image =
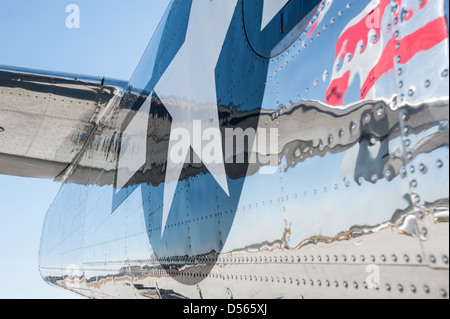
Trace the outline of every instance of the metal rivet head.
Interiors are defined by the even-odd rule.
[[[442,74],[442,77],[447,77],[449,73],[448,69],[446,69],[442,72],[441,76]]]
[[[407,139],[404,141],[404,143],[405,147],[409,147],[411,144],[411,140]]]
[[[446,296],[447,298],[447,293],[445,289],[441,289],[440,292],[441,296],[445,298]]]
[[[400,284],[399,283],[397,287],[400,292],[403,292],[403,286]]]
[[[424,288],[425,293],[429,293],[430,291],[430,290],[429,286],[425,285]]]
[[[390,291],[391,290],[391,286],[388,284],[385,285],[387,291]]]
[[[420,164],[419,166],[419,170],[423,173],[426,173],[427,169],[427,168],[424,164]]]
[[[412,284],[410,288],[411,292],[415,293],[417,290],[415,286],[413,285]]]
[[[426,80],[425,83],[425,87],[427,87],[427,88],[431,86],[431,81],[430,80]]]
[[[6,130],[4,128],[0,126],[0,133],[4,132]]]

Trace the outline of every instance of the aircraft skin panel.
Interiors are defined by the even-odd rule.
[[[120,101],[106,111],[47,214],[42,233],[39,259],[41,275],[49,283],[92,298],[222,298],[448,298],[448,192],[449,155],[448,144],[448,27],[444,1],[290,1],[269,21],[263,20],[264,2],[247,0],[209,2],[173,0]],[[212,19],[218,11],[224,15]]]

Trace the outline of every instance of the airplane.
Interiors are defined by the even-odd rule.
[[[48,283],[90,298],[185,299],[233,299],[414,298],[448,299],[449,279],[449,79],[448,0],[172,0],[130,81],[0,65],[0,174],[51,179],[62,187],[48,210],[43,227],[39,255],[40,275]]]

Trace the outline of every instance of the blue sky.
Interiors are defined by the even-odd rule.
[[[129,81],[170,0],[70,0],[0,0],[0,65],[6,65],[98,76],[105,76]],[[78,298],[73,293],[47,285],[40,277],[38,269],[38,255],[41,230],[45,214],[60,186],[52,181],[4,176],[0,176],[0,298],[58,298]],[[66,18],[71,14],[66,12],[66,7],[70,4],[76,4],[80,10],[80,28],[67,29]]]

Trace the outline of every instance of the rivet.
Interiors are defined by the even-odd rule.
[[[392,108],[396,108],[398,104],[398,100],[397,96],[394,96],[391,102],[391,106]]]
[[[363,287],[366,289],[368,289],[368,285],[367,282],[364,281],[363,283]]]
[[[4,128],[0,126],[0,133],[4,132],[6,130]]]
[[[422,261],[423,260],[421,255],[417,255],[417,259],[420,264]]]
[[[402,18],[405,19],[406,19],[408,15],[408,11],[404,10],[402,12]]]
[[[387,291],[390,291],[391,290],[391,286],[388,284],[385,285]]]
[[[421,231],[422,235],[426,236],[428,231],[427,232],[427,228],[423,227]]]
[[[446,290],[442,289],[440,291],[441,296],[445,298],[447,295],[447,294]]]
[[[400,284],[399,283],[397,287],[400,292],[403,292],[403,286]]]
[[[432,263],[436,263],[436,257],[433,255],[430,256],[430,260]]]
[[[437,165],[438,168],[442,168],[443,166],[443,162],[440,160],[438,160],[436,165]]]
[[[383,107],[382,106],[378,108],[376,112],[376,113],[378,116],[382,116],[385,115],[385,112]]]
[[[448,256],[444,255],[443,258],[442,257],[444,263],[447,264],[448,264]]]
[[[407,139],[404,141],[404,143],[405,147],[409,147],[411,144],[411,140]]]
[[[411,287],[410,288],[413,293],[417,293],[415,292],[417,291],[415,285],[411,285]]]
[[[386,260],[386,259],[385,255],[381,255],[381,259],[384,263]]]
[[[430,290],[429,286],[425,285],[424,288],[424,290],[427,294],[428,292],[429,294]]]
[[[430,80],[426,80],[425,83],[425,87],[428,87],[426,88],[430,87],[431,83],[431,81]]]
[[[397,256],[395,254],[391,256],[393,257],[392,258],[395,263],[397,260]]]
[[[385,173],[385,176],[389,181],[392,175],[392,172],[389,170],[388,169]]]
[[[446,69],[441,73],[442,77],[447,77],[448,75],[448,69]]]
[[[412,86],[409,90],[408,94],[410,95],[408,96],[413,96],[415,93],[415,88],[413,87]]]
[[[358,283],[356,282],[354,282],[353,285],[356,290],[358,287]]]
[[[345,281],[344,280],[343,284],[346,289],[348,287],[348,283]]]
[[[427,170],[425,165],[421,163],[420,165],[419,163],[419,169],[422,173],[426,173],[426,169]]]

